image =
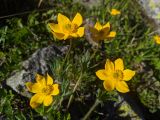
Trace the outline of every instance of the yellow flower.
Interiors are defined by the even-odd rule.
[[[66,40],[67,38],[78,37],[82,37],[84,34],[84,27],[80,27],[83,21],[83,19],[80,13],[77,13],[73,19],[72,21],[68,20],[70,19],[65,16],[59,13],[58,16],[58,24],[52,23],[49,24],[51,30],[53,34],[57,39],[62,40]]]
[[[34,95],[33,95],[30,101],[30,105],[32,108],[36,108],[37,107],[41,104],[42,104],[43,102],[44,106],[48,106],[52,103],[53,99],[53,97],[51,97],[59,94],[59,91],[58,84],[53,84],[53,80],[47,73],[47,76],[45,77],[38,74],[36,76],[36,83],[28,82],[26,83],[27,89],[31,92],[36,94]]]
[[[125,69],[124,71],[124,67],[123,60],[120,58],[118,58],[114,63],[107,59],[105,66],[105,69],[98,70],[96,73],[96,74],[100,80],[104,80],[103,84],[104,88],[108,91],[114,90],[115,88],[120,92],[124,93],[129,92],[129,88],[126,82],[127,81],[128,81],[135,75],[135,71],[129,70],[131,69]]]
[[[160,44],[160,36],[156,35],[154,37],[155,42],[158,44]]]
[[[120,11],[116,9],[112,9],[110,13],[110,14],[114,16],[117,15],[118,15],[122,13]]]
[[[97,42],[100,40],[109,39],[114,38],[116,36],[116,32],[115,31],[111,31],[110,33],[110,23],[109,22],[102,26],[98,21],[97,21],[95,25],[94,26],[94,27],[89,26],[91,27],[89,27],[91,34],[92,39]]]

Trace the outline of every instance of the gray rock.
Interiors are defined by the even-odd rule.
[[[90,9],[94,7],[98,7],[98,6],[102,5],[103,0],[74,0],[75,3],[79,3]]]
[[[142,6],[145,13],[145,16],[146,14],[148,18],[153,21],[155,25],[153,26],[155,26],[158,33],[160,33],[160,0],[137,0],[138,3]]]
[[[50,61],[55,59],[64,55],[68,48],[68,46],[62,47],[57,47],[53,45],[46,47],[42,49],[38,49],[35,53],[33,53],[31,57],[25,61],[21,63],[22,67],[22,69],[18,71],[19,70],[14,71],[10,77],[6,80],[6,84],[9,86],[18,93],[24,96],[29,97],[30,97],[30,95],[27,90],[25,84],[27,82],[31,81],[33,82],[35,78],[36,73],[38,73],[42,75],[45,75],[48,71],[49,73],[49,68],[48,66]]]

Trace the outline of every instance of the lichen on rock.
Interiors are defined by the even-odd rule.
[[[10,77],[6,80],[6,84],[9,86],[18,93],[24,96],[29,97],[30,97],[30,94],[29,94],[27,89],[26,88],[25,83],[31,81],[33,82],[35,78],[36,73],[38,73],[42,75],[44,75],[51,70],[49,70],[49,65],[50,61],[51,61],[57,58],[58,57],[62,57],[65,53],[68,48],[68,46],[60,47],[54,46],[56,45],[52,45],[41,49],[39,49],[34,53],[33,53],[31,57],[21,63],[22,69],[20,70],[15,70]]]
[[[137,1],[142,7],[144,11],[146,16],[153,21],[155,25],[154,26],[159,34],[160,32],[160,0],[137,0]]]

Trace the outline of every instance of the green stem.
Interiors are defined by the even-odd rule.
[[[60,71],[62,71],[64,67],[64,65],[66,62],[69,56],[72,46],[72,39],[70,39],[70,45],[68,50],[66,54],[63,62],[61,68],[60,66]],[[63,96],[60,100],[59,104],[61,107],[61,105],[63,101]],[[61,76],[63,76],[62,74]],[[60,77],[60,79],[61,79],[61,78]]]
[[[65,64],[69,56],[72,46],[72,39],[70,39],[70,45],[68,50],[65,56],[64,61],[63,61],[59,71],[61,71],[59,72],[63,71],[64,67]],[[61,76],[63,76],[62,74],[59,79],[61,79]],[[63,73],[64,72],[62,72],[62,73]]]
[[[60,100],[59,105],[61,106],[63,100],[63,96]]]
[[[70,39],[70,45],[66,55],[64,60],[63,63],[62,67],[63,67],[66,61],[67,60],[72,47],[72,39]]]
[[[82,71],[79,78],[77,81],[75,87],[74,85],[73,93],[75,92],[81,80],[82,76]],[[73,99],[73,95],[74,94],[72,94],[69,99],[69,101],[67,105],[67,110],[69,108],[71,103]]]
[[[91,114],[95,109],[95,108],[102,102],[98,99],[97,98],[95,102],[90,109],[85,115],[82,119],[83,120],[87,120]]]
[[[94,49],[94,51],[90,58],[91,61],[95,56],[98,50],[99,49]]]

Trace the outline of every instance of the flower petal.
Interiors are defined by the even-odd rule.
[[[37,82],[43,78],[43,76],[39,74],[36,74],[36,80],[39,80]]]
[[[52,32],[52,33],[57,39],[62,40],[64,38],[64,34],[60,33]]]
[[[62,33],[62,32],[58,24],[50,23],[49,22],[49,26],[52,31],[58,33]]]
[[[74,18],[72,22],[72,23],[77,25],[78,27],[82,24],[83,20],[83,19],[80,13],[77,13]]]
[[[115,60],[115,70],[119,70],[123,71],[124,70],[124,66],[123,61],[121,58],[119,58]]]
[[[36,74],[36,79],[37,83],[41,84],[42,86],[46,85],[45,77],[40,75],[41,74]]]
[[[129,92],[129,88],[126,82],[124,81],[117,81],[116,86],[117,91],[118,91],[122,93],[124,93]]]
[[[101,26],[100,22],[97,21],[95,25],[94,24],[94,29],[95,27],[98,31],[102,29],[102,24]]]
[[[73,37],[77,37],[79,36],[75,33],[71,33],[70,36]]]
[[[114,66],[113,62],[108,59],[107,58],[105,66],[105,70],[110,73],[113,73],[114,71]]]
[[[108,38],[114,38],[116,36],[116,32],[115,31],[111,31],[107,37]]]
[[[34,102],[30,102],[30,105],[33,109],[37,108],[40,104],[35,102],[34,100]]]
[[[67,24],[71,24],[71,21],[69,20],[70,19],[60,13],[58,15],[58,24],[61,26],[65,26]]]
[[[135,71],[129,70],[131,69],[127,69],[123,71],[123,80],[128,81],[131,79],[133,79],[131,78],[135,75]]]
[[[65,33],[63,38],[65,41],[68,37],[69,39],[69,34],[66,33],[66,35]]]
[[[93,35],[98,34],[98,30],[95,28],[91,26],[87,26],[89,27],[89,30]]]
[[[110,13],[110,14],[114,16],[114,15],[118,15],[122,13],[120,11],[116,9],[112,9]]]
[[[53,101],[53,97],[51,95],[47,95],[44,100],[43,102],[44,106],[48,106],[51,105],[52,101]]]
[[[45,97],[45,95],[41,93],[37,93],[39,94],[35,94],[34,97],[33,95],[30,101],[30,105],[32,108],[36,108],[37,107],[42,103]]]
[[[100,32],[100,36],[103,41],[109,34],[110,32],[110,26],[109,22],[106,24],[105,24]]]
[[[31,92],[34,93],[41,93],[44,86],[38,83],[34,83],[31,88]]]
[[[88,27],[91,34],[91,39],[96,42],[99,42],[97,41],[101,39],[101,37],[98,30],[95,28],[91,26]]]
[[[104,30],[106,28],[110,30],[110,23],[108,21],[103,27]]]
[[[82,37],[84,34],[84,27],[79,27],[77,33],[79,37]]]
[[[153,37],[156,43],[159,44],[160,44],[160,36],[156,35]]]
[[[51,76],[47,73],[47,85],[52,85],[53,84],[53,80]]]
[[[28,82],[27,81],[26,86],[28,90],[28,91],[32,92],[32,88],[33,84],[32,82]]]
[[[38,93],[34,95],[31,99],[31,101],[35,101],[40,104],[42,103],[45,97],[46,96],[42,93]]]
[[[103,84],[104,88],[108,91],[114,90],[115,86],[115,84],[114,80],[108,80],[110,79],[106,80],[103,82]]]
[[[58,86],[60,86],[58,84],[54,84],[53,86],[52,84],[53,90],[54,91],[50,94],[53,95],[58,95],[59,94],[59,90]]]
[[[98,70],[96,73],[96,76],[101,80],[107,80],[108,78],[107,71],[103,69],[102,70]]]

